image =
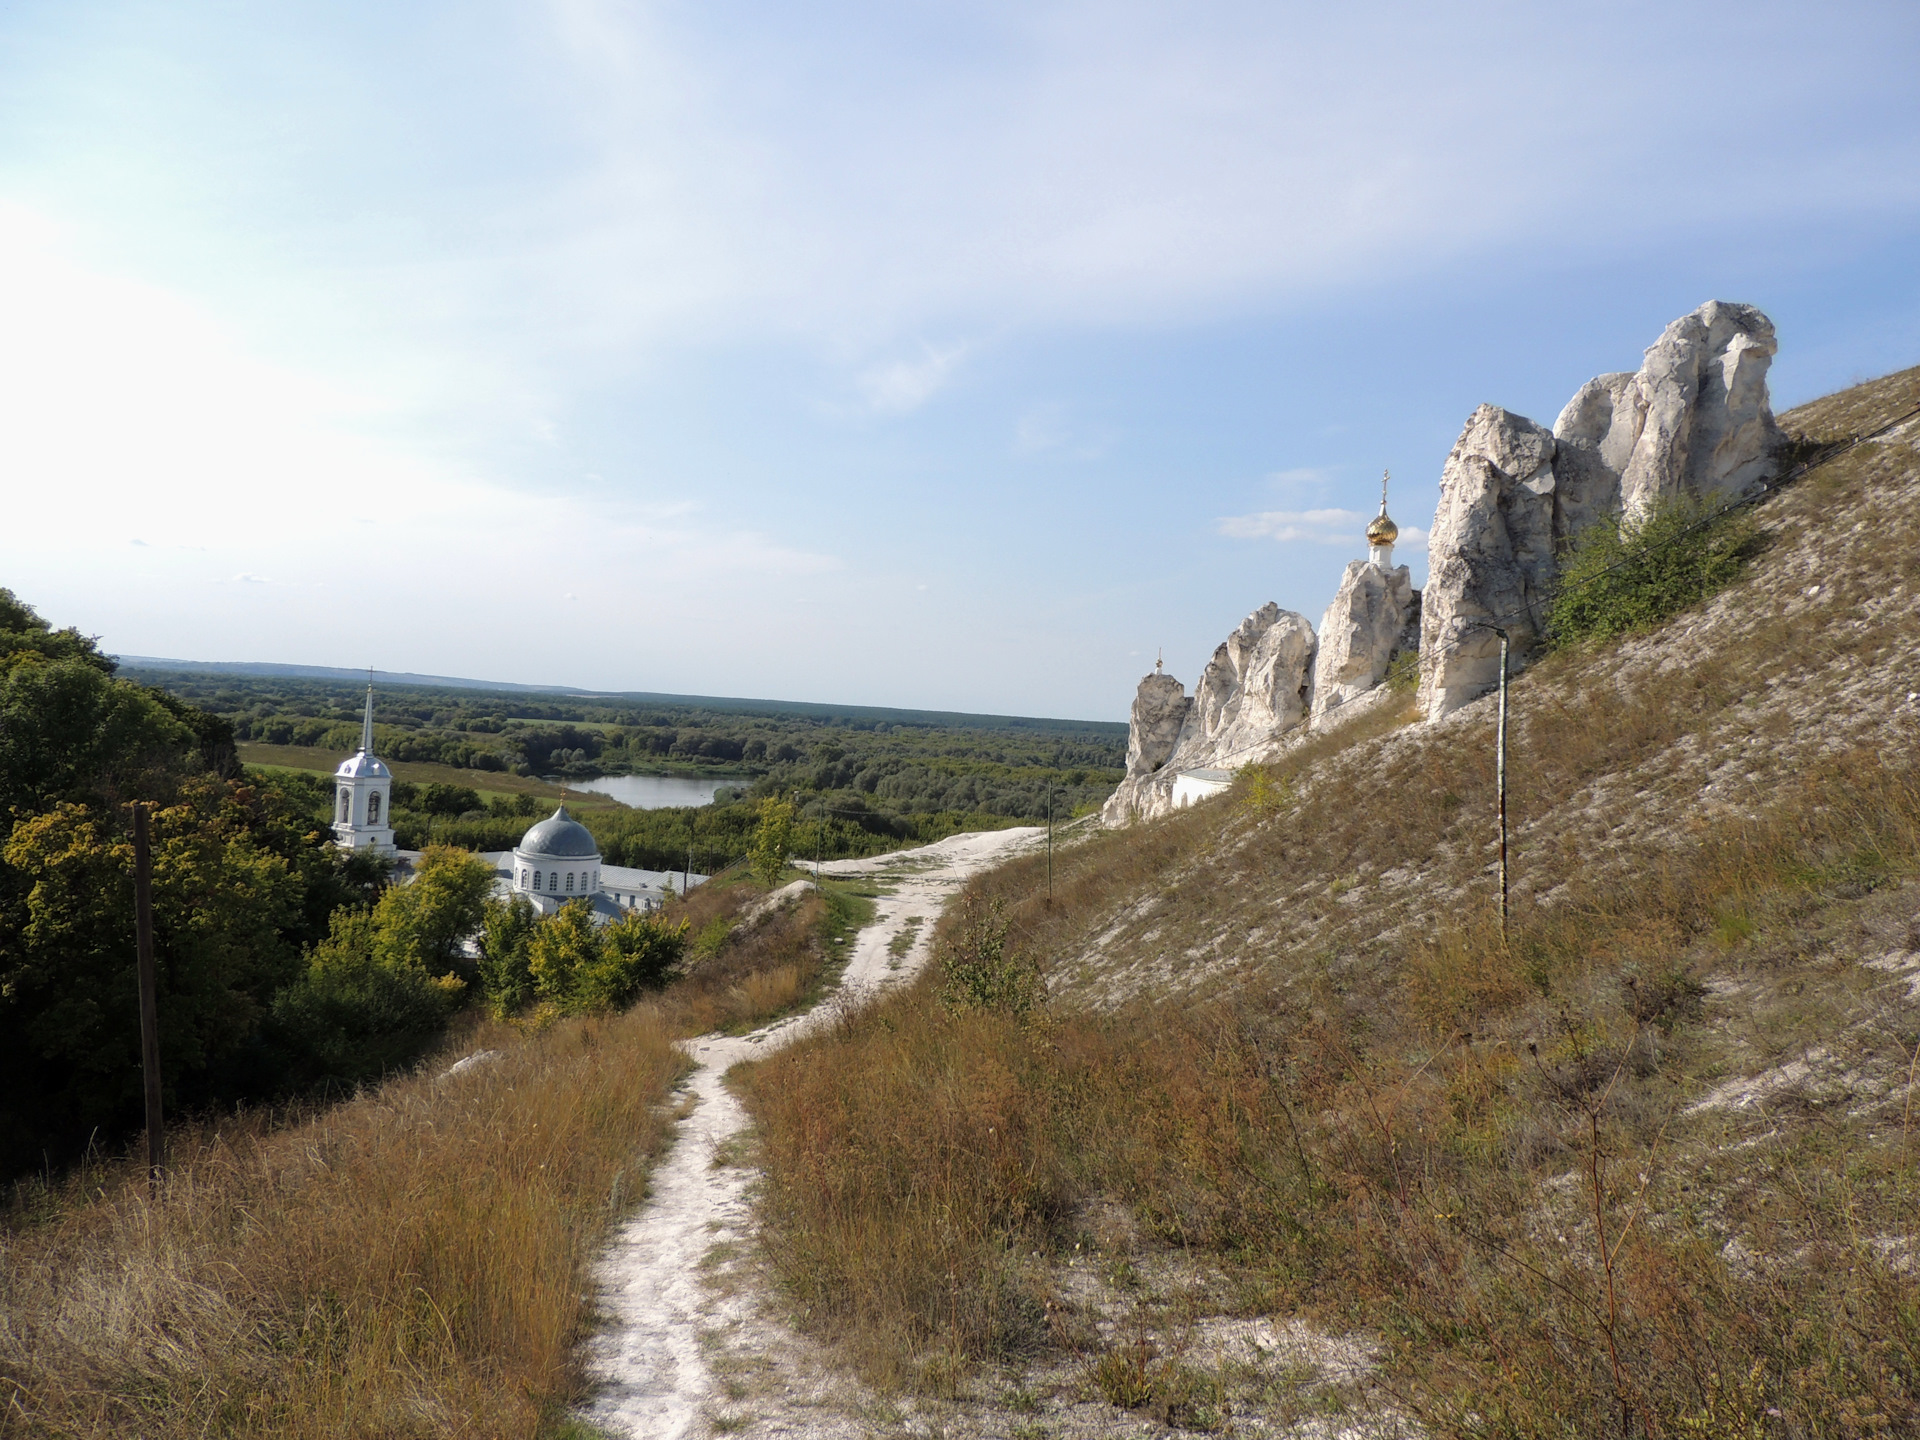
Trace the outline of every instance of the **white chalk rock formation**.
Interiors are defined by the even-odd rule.
[[[1409,618],[1415,614],[1421,596],[1412,587],[1407,566],[1386,569],[1370,560],[1349,562],[1335,597],[1320,625],[1312,688],[1311,717],[1317,727],[1327,716],[1378,686],[1396,654],[1404,646]]]
[[[1251,615],[1217,648],[1195,688],[1191,710],[1172,759],[1185,767],[1235,768],[1246,761],[1235,758],[1250,747],[1261,747],[1279,733],[1298,725],[1308,712],[1316,641],[1313,629],[1305,617],[1269,602]]]
[[[1498,407],[1482,404],[1469,419],[1443,470],[1440,501],[1429,537],[1429,574],[1422,598],[1420,702],[1429,719],[1437,719],[1484,693],[1499,677],[1499,640],[1482,624],[1498,624],[1510,632],[1516,657],[1533,648],[1544,625],[1548,589],[1555,573],[1555,440],[1550,431]]]
[[[1128,775],[1102,811],[1108,824],[1152,818],[1171,810],[1178,772],[1195,769],[1233,770],[1253,761],[1304,721],[1309,709],[1316,644],[1312,627],[1302,616],[1269,603],[1249,616],[1215,651],[1188,701],[1172,677],[1156,674],[1144,678],[1136,697],[1130,730]],[[1174,743],[1161,755],[1167,722],[1184,706]]]
[[[1183,685],[1156,665],[1156,670],[1143,678],[1138,687],[1131,711],[1126,776],[1129,780],[1151,774],[1160,769],[1172,755],[1191,705]]]
[[[1617,488],[1617,507],[1636,516],[1658,501],[1683,494],[1710,501],[1736,495],[1774,472],[1775,454],[1783,439],[1771,411],[1765,377],[1778,346],[1772,322],[1755,307],[1714,301],[1671,323],[1646,354],[1638,373],[1599,376],[1580,389],[1556,422],[1554,432],[1569,452],[1567,470],[1590,476],[1595,492],[1591,503],[1604,509],[1609,482]],[[1583,527],[1576,519],[1567,533]]]
[[[1421,702],[1429,719],[1438,719],[1498,684],[1500,642],[1487,623],[1507,629],[1516,668],[1538,645],[1561,552],[1604,515],[1640,515],[1658,501],[1682,495],[1710,502],[1734,496],[1774,473],[1782,436],[1771,412],[1765,376],[1777,344],[1769,318],[1751,306],[1715,301],[1671,323],[1647,353],[1640,371],[1602,375],[1584,384],[1561,413],[1552,432],[1497,407],[1483,405],[1470,418],[1443,471],[1441,500],[1429,537],[1429,579],[1423,595]]]

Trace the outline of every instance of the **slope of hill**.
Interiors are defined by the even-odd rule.
[[[752,1083],[765,1149],[770,1262],[804,1317],[870,1377],[945,1399],[950,1433],[1133,1434],[1144,1411],[1186,1429],[1483,1435],[1860,1436],[1920,1430],[1920,1204],[1913,1099],[1920,1029],[1920,369],[1819,400],[1781,418],[1812,467],[1755,509],[1766,547],[1736,584],[1658,630],[1540,662],[1512,687],[1512,919],[1498,922],[1492,699],[1428,726],[1389,706],[1243,776],[1231,794],[1158,823],[1097,835],[1053,861],[1023,861],[981,879],[941,931],[948,977],[763,1066]],[[1019,1003],[1026,966],[1043,972],[1052,998],[1037,1019]]]

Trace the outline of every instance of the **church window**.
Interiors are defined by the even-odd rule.
[[[338,820],[343,823],[351,822],[351,790],[343,788],[339,793]]]
[[[369,794],[367,812],[368,818],[367,822],[370,826],[379,824],[381,809],[381,796],[377,791]]]
[[[574,883],[575,877],[573,873],[569,872],[566,877],[566,890],[571,893],[574,889]]]
[[[549,872],[548,877],[548,890],[555,891],[559,889],[559,877],[557,872]]]
[[[541,872],[533,872],[532,884],[532,888],[537,891],[542,888],[541,880],[542,880]]]

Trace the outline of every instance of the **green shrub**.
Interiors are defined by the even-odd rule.
[[[956,934],[940,946],[941,999],[951,1010],[978,1009],[1003,1010],[1017,1017],[1026,1015],[1046,1000],[1045,982],[1035,962],[1008,946],[1008,926],[998,902],[985,906],[968,903]]]
[[[625,1008],[646,991],[662,988],[675,972],[687,948],[688,926],[638,911],[628,912],[603,929],[596,929],[587,901],[575,901],[565,904],[557,914],[537,924],[528,942],[528,970],[537,997],[562,1013],[587,1013]]]
[[[625,1009],[644,993],[663,988],[674,975],[685,953],[689,926],[684,921],[676,925],[657,916],[637,911],[629,911],[600,932],[598,954],[575,974],[574,1005],[585,1012]]]
[[[451,1014],[460,1005],[464,986],[455,976],[434,977],[416,965],[382,960],[378,923],[368,910],[336,910],[328,937],[310,952],[306,973],[273,999],[271,1029],[289,1057],[289,1076],[301,1087],[330,1082],[356,1086],[411,1064],[439,1039]]]
[[[507,900],[489,899],[483,908],[484,927],[479,964],[479,976],[482,992],[493,1016],[503,1019],[524,1009],[534,999],[535,987],[529,963],[531,940],[539,919],[529,899],[516,895]]]
[[[1684,495],[1658,503],[1639,519],[1608,516],[1596,522],[1580,538],[1562,564],[1558,589],[1549,614],[1549,634],[1556,647],[1603,642],[1630,631],[1657,625],[1729,584],[1758,549],[1759,534],[1748,510],[1720,511]]]

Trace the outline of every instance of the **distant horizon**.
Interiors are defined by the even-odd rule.
[[[1013,712],[958,710],[942,707],[886,705],[788,698],[707,695],[643,690],[606,690],[379,670],[376,666],[371,672],[377,695],[381,681],[416,688],[441,688],[497,693],[701,706],[765,707],[776,710],[823,711],[848,715],[887,715],[937,717],[956,720],[977,719],[1028,721],[1051,724],[1115,727],[1124,731],[1129,721],[1084,717],[1035,715]],[[213,661],[107,653],[123,669],[163,674],[228,674],[260,678],[312,679],[364,683],[368,673],[366,668],[308,665],[289,662]]]

